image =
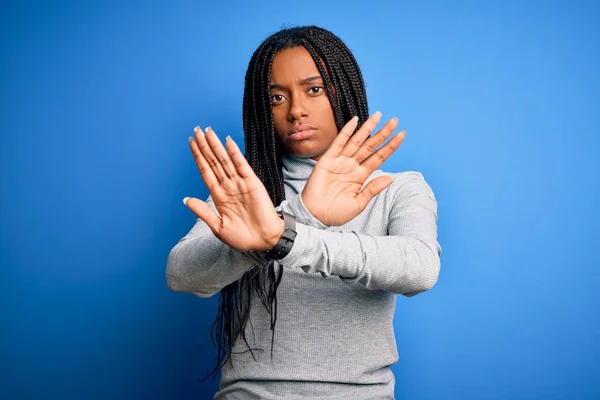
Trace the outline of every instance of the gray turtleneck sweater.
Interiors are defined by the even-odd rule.
[[[241,339],[235,343],[232,356],[233,366],[224,365],[217,399],[393,399],[395,379],[390,368],[398,359],[393,323],[396,294],[412,296],[430,289],[437,280],[440,267],[441,248],[437,240],[437,202],[430,187],[420,172],[387,173],[377,169],[368,180],[385,174],[394,178],[393,183],[373,199],[362,213],[341,227],[328,227],[313,217],[303,205],[300,194],[317,161],[283,156],[283,171],[286,199],[277,208],[297,217],[297,237],[290,253],[274,265],[284,270],[277,293],[277,316],[272,360],[270,321],[269,315],[260,301],[253,301],[245,336],[254,351],[256,362]],[[209,297],[236,280],[255,265],[267,265],[260,252],[239,252],[221,242],[199,218],[189,233],[178,242],[169,254],[166,274],[168,286],[175,291],[190,292],[200,297]],[[209,195],[208,203],[216,210]]]

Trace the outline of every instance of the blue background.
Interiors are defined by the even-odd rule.
[[[208,332],[216,311],[216,296],[207,300],[169,291],[164,278],[168,251],[192,226],[196,217],[180,202],[184,196],[206,197],[207,192],[189,154],[187,139],[195,125],[211,125],[223,139],[227,133],[243,146],[241,107],[245,69],[256,46],[283,25],[318,24],[338,34],[354,52],[365,76],[371,111],[381,110],[386,118],[398,116],[408,138],[382,169],[390,171],[417,170],[423,173],[439,200],[439,240],[443,248],[441,275],[433,290],[410,299],[399,296],[395,324],[400,360],[393,368],[397,377],[396,396],[401,399],[591,399],[600,397],[600,339],[598,236],[600,113],[600,1],[404,2],[313,1],[301,2],[2,2],[0,8],[0,273],[0,398],[31,398],[210,398],[218,382],[196,383],[210,367],[215,354]]]

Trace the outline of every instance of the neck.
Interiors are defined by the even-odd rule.
[[[282,169],[284,180],[301,181],[306,181],[312,172],[317,161],[310,158],[302,158],[296,157],[286,153],[282,154]]]

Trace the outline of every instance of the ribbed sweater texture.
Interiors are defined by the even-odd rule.
[[[441,247],[437,240],[437,202],[433,192],[421,173],[413,171],[390,173],[379,170],[372,173],[367,182],[379,176],[387,175],[393,178],[393,183],[373,199],[362,213],[342,226],[326,226],[311,215],[304,205],[300,195],[317,161],[284,155],[282,160],[286,200],[276,207],[295,216],[297,220],[297,235],[290,254],[275,263],[275,268],[283,268],[283,276],[277,292],[277,318],[272,356],[271,345],[270,316],[259,299],[253,299],[245,335],[253,350],[255,361],[241,338],[235,343],[231,362],[223,367],[219,391],[215,394],[214,399],[394,399],[395,378],[390,367],[399,360],[393,325],[397,293],[409,297],[431,289],[437,281],[440,268]],[[195,225],[174,247],[169,254],[166,273],[168,286],[175,291],[192,293],[200,297],[210,297],[255,266],[265,266],[267,262],[263,254],[255,251],[240,252],[221,242],[201,219],[197,219]],[[210,195],[206,201],[217,211]]]

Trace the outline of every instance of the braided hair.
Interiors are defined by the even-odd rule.
[[[270,76],[274,55],[281,50],[302,46],[310,53],[325,84],[327,94],[332,107],[338,131],[354,116],[359,116],[359,127],[368,117],[368,107],[365,86],[360,69],[353,55],[344,42],[328,30],[315,26],[302,26],[283,29],[267,38],[257,49],[252,56],[246,73],[243,103],[243,122],[245,149],[245,156],[255,173],[265,186],[273,203],[277,206],[285,199],[281,157],[284,150],[274,130],[270,88]],[[271,321],[270,327],[272,331],[271,352],[272,357],[277,309],[276,291],[282,277],[283,269],[276,271],[273,261],[265,267],[256,266],[247,272],[238,280],[223,288],[220,293],[218,313],[211,329],[212,339],[217,348],[217,358],[214,366],[204,380],[210,375],[214,378],[227,361],[231,361],[233,346],[240,335],[255,360],[253,351],[246,338],[245,329],[249,316],[251,301],[258,298],[269,313]]]

